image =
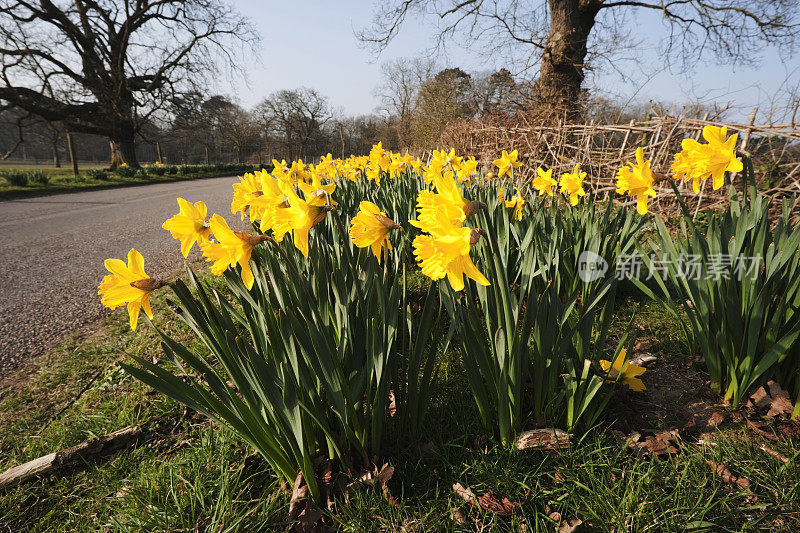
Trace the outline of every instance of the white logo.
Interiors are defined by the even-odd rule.
[[[603,257],[591,251],[583,251],[579,257],[578,268],[578,277],[585,283],[591,283],[603,277],[608,270],[608,263]]]

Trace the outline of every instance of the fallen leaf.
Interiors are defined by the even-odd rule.
[[[453,486],[454,492],[468,503],[472,505],[477,505],[477,498],[473,492],[468,488],[463,487],[460,483],[456,482]]]
[[[758,448],[763,451],[769,455],[785,463],[789,463],[789,458],[773,449],[768,447],[762,443]]]
[[[746,418],[746,423],[747,427],[755,432],[760,435],[772,441],[779,441],[780,439],[775,435],[762,429],[763,424],[757,423],[751,420]]]
[[[725,414],[719,411],[714,411],[708,420],[707,424],[712,427],[718,425],[724,421],[726,417]]]
[[[768,394],[765,388],[761,385],[755,392],[751,394],[751,398],[757,407],[765,408],[769,406],[771,399]]]
[[[565,447],[569,444],[571,434],[556,428],[545,428],[543,429],[536,429],[522,432],[517,439],[517,447],[520,450],[537,449],[546,449],[553,450]]]
[[[575,518],[568,521],[567,520],[563,520],[560,525],[558,532],[561,533],[572,533],[577,530],[577,529],[583,522],[579,518]]]
[[[483,509],[494,513],[501,516],[510,516],[521,509],[521,505],[515,502],[511,502],[508,498],[500,496],[492,490],[488,490],[487,493],[478,498],[478,503]]]
[[[564,475],[558,471],[553,474],[554,479],[556,483],[562,483],[566,481]]]
[[[748,478],[735,476],[724,463],[717,463],[710,460],[705,461],[713,468],[715,472],[724,482],[737,485],[742,490],[750,493],[749,487],[750,481]]]
[[[451,511],[453,520],[460,525],[465,525],[466,523],[466,519],[459,509],[455,508],[454,507]]]
[[[394,417],[396,413],[396,401],[394,391],[390,391],[389,394],[389,400],[388,413],[390,417]]]

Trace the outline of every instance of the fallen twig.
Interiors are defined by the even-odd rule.
[[[37,458],[24,464],[13,467],[0,474],[0,491],[19,485],[37,476],[49,474],[64,467],[79,463],[91,457],[103,455],[114,452],[134,444],[142,434],[143,430],[140,426],[130,426],[113,433],[88,440],[75,446]]]

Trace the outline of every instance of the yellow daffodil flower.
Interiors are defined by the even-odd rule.
[[[462,160],[460,164],[456,170],[457,177],[462,183],[470,180],[472,176],[477,173],[477,169],[478,163],[473,156],[466,159]]]
[[[469,255],[470,248],[477,244],[483,232],[479,230],[452,224],[443,211],[439,211],[439,224],[435,227],[430,235],[421,235],[416,237],[413,242],[414,252],[423,274],[434,280],[438,280],[447,277],[452,288],[457,291],[464,290],[464,275],[482,285],[490,285],[488,281],[473,263]]]
[[[522,197],[519,189],[515,187],[515,195],[510,199],[504,201],[505,207],[510,208],[514,208],[514,214],[517,220],[522,220],[523,209],[526,202]],[[501,197],[502,195],[502,188],[501,190]]]
[[[300,198],[292,189],[286,189],[289,207],[276,210],[272,229],[276,239],[279,243],[287,233],[292,232],[294,245],[304,256],[308,258],[309,243],[308,245],[309,232],[314,226],[323,220],[326,214],[335,208],[329,205],[318,205]]]
[[[743,168],[743,163],[736,158],[736,144],[738,135],[734,134],[727,138],[727,126],[717,127],[708,125],[703,128],[703,137],[708,144],[702,144],[692,139],[683,139],[682,144],[682,151],[676,154],[671,170],[677,179],[692,180],[693,189],[695,193],[699,192],[701,182],[712,176],[712,186],[715,191],[723,186],[725,172],[740,172]]]
[[[244,219],[246,210],[251,207],[251,202],[262,194],[262,188],[260,172],[254,173],[247,173],[243,176],[239,178],[239,183],[233,184],[234,194],[231,206],[231,212],[234,214],[240,213],[242,221]],[[251,221],[260,220],[260,210],[251,208],[250,213]]]
[[[448,219],[455,224],[459,224],[485,206],[481,201],[468,201],[463,198],[460,188],[452,176],[439,176],[434,183],[436,193],[429,190],[421,190],[417,198],[417,220],[408,221],[414,226],[425,232],[431,232],[431,228],[437,225],[437,213],[440,209],[444,211]]]
[[[370,247],[380,265],[382,257],[381,251],[384,243],[389,251],[393,248],[388,238],[388,234],[391,230],[398,229],[402,229],[400,225],[396,223],[385,215],[374,203],[367,201],[360,202],[360,210],[351,222],[350,233],[351,238],[356,246],[360,248]]]
[[[552,168],[545,171],[540,166],[537,170],[537,174],[532,183],[535,190],[541,195],[546,194],[553,197],[553,187],[557,186],[558,182],[552,178]]]
[[[131,329],[136,330],[140,309],[144,309],[146,315],[152,319],[153,315],[150,305],[149,296],[155,290],[166,284],[162,281],[150,278],[144,271],[144,261],[141,253],[135,249],[131,249],[128,254],[128,264],[119,259],[107,259],[104,266],[111,274],[105,276],[98,287],[98,294],[102,296],[100,303],[111,310],[126,304],[129,315]]]
[[[628,363],[626,360],[626,351],[623,347],[613,364],[609,361],[605,360],[598,361],[606,375],[606,382],[616,382],[620,381],[634,391],[639,392],[646,390],[644,383],[638,376],[642,375],[646,369],[640,366]]]
[[[305,198],[311,205],[320,206],[329,203],[333,205],[338,205],[330,198],[336,187],[336,183],[331,183],[324,185],[322,184],[319,173],[315,172],[311,174],[311,179],[310,183],[302,182],[297,185],[303,193]]]
[[[249,264],[253,248],[258,244],[270,238],[263,235],[251,235],[247,233],[232,230],[224,218],[215,213],[210,222],[210,229],[217,242],[211,241],[200,244],[201,249],[207,261],[213,263],[210,269],[214,275],[221,276],[228,267],[233,267],[238,263],[241,268],[241,274],[242,280],[248,290],[252,288],[254,281],[253,273]]]
[[[493,161],[493,164],[498,167],[497,177],[500,178],[507,174],[511,177],[513,177],[513,169],[520,167],[523,163],[517,162],[518,154],[518,150],[513,150],[510,154],[503,150],[501,154],[501,157]]]
[[[645,161],[643,157],[643,151],[640,146],[636,151],[636,163],[629,162],[627,166],[621,167],[618,171],[616,189],[617,194],[624,194],[626,193],[637,198],[637,212],[642,215],[647,214],[647,200],[648,196],[655,197],[656,193],[652,187],[654,182],[654,177],[649,165],[649,161]]]
[[[583,188],[583,180],[586,176],[586,172],[580,172],[579,168],[579,164],[576,164],[572,173],[564,173],[561,178],[559,184],[561,193],[566,192],[569,196],[571,205],[573,206],[577,205],[579,196],[584,196],[585,192]]]
[[[181,243],[181,252],[185,258],[188,254],[195,242],[201,243],[208,240],[210,233],[209,219],[207,215],[207,207],[203,201],[198,201],[194,205],[182,198],[178,198],[179,213],[175,215],[163,223],[162,227],[170,232],[173,238],[178,239]]]

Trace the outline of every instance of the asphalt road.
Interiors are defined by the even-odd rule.
[[[0,381],[25,361],[42,353],[66,335],[82,328],[110,312],[101,306],[97,286],[106,272],[103,261],[111,256],[125,260],[129,249],[134,247],[144,255],[146,273],[152,277],[171,276],[185,264],[179,244],[160,224],[178,211],[176,198],[180,196],[192,202],[204,200],[210,213],[220,213],[233,225],[244,227],[244,223],[229,213],[234,177],[228,177],[64,194],[0,202],[0,314]],[[189,256],[190,261],[200,261],[201,256],[195,245]],[[114,311],[124,313],[123,307]]]

